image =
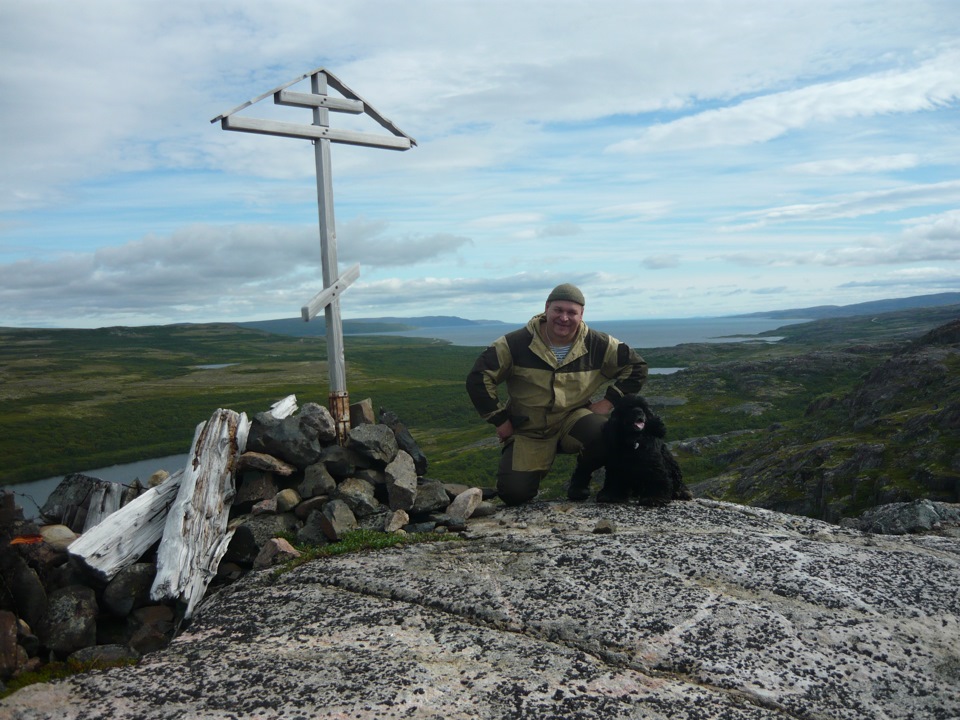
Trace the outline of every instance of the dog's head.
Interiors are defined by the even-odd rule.
[[[635,438],[645,433],[657,437],[663,437],[665,433],[665,427],[663,423],[652,411],[643,397],[635,394],[625,395],[616,403],[610,419],[623,438]]]

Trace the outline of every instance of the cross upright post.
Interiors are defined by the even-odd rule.
[[[332,182],[330,139],[322,138],[314,141],[319,217],[323,285],[325,289],[333,286],[339,277]],[[329,380],[330,386],[329,407],[337,426],[337,437],[343,442],[349,429],[349,395],[346,384],[345,358],[339,295],[333,295],[324,308]],[[325,73],[314,73],[311,77],[311,90],[314,95],[327,96],[327,82]],[[313,107],[313,124],[319,127],[329,128],[329,111],[323,107]]]
[[[329,408],[336,423],[338,442],[344,444],[350,426],[349,407],[340,302],[340,294],[359,277],[359,265],[355,265],[342,275],[339,274],[334,213],[330,146],[332,142],[405,151],[417,143],[324,68],[318,68],[214,118],[211,122],[221,121],[222,129],[311,140],[314,144],[322,267],[323,290],[300,309],[303,321],[310,321],[322,309],[324,313],[330,387]],[[313,125],[301,125],[289,122],[241,117],[235,114],[271,95],[277,105],[312,109]],[[392,136],[334,129],[329,126],[329,115],[330,111],[367,115],[390,132]],[[294,92],[286,89],[309,77],[311,82],[310,94]],[[330,97],[327,93],[329,83],[343,98]]]

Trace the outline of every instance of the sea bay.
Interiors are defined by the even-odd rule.
[[[654,319],[630,320],[585,320],[589,327],[605,332],[635,348],[647,348],[668,347],[686,343],[740,342],[754,340],[775,341],[776,337],[754,337],[759,333],[806,321],[750,317],[720,317],[712,318]],[[482,324],[421,328],[377,335],[431,338],[461,346],[485,347],[498,337],[522,326],[505,323]]]

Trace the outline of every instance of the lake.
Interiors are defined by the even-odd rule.
[[[739,342],[753,340],[774,341],[779,338],[755,338],[755,334],[806,321],[763,318],[744,318],[722,317],[716,318],[654,319],[640,320],[587,321],[588,326],[609,334],[635,348],[670,347],[685,343]],[[376,335],[432,338],[446,341],[459,346],[485,347],[498,337],[521,326],[501,323],[425,328],[388,333],[376,333]]]

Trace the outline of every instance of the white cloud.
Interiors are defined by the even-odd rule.
[[[852,158],[839,158],[799,163],[786,167],[787,171],[816,175],[837,175],[861,173],[879,173],[889,171],[898,171],[916,167],[921,163],[917,154],[905,153],[887,156]]]
[[[888,213],[912,207],[960,203],[960,179],[937,183],[906,185],[884,190],[858,192],[832,198],[821,202],[783,206],[744,213],[736,219],[753,220],[741,225],[728,226],[723,229],[727,231],[761,228],[773,223],[849,218],[878,213]]]
[[[691,116],[647,128],[636,138],[611,145],[607,152],[632,153],[699,148],[767,142],[784,134],[815,124],[829,123],[838,119],[933,110],[956,102],[960,96],[960,52],[951,49],[914,69],[892,71],[846,80],[820,83],[801,88],[748,99],[730,107],[699,112]]]

